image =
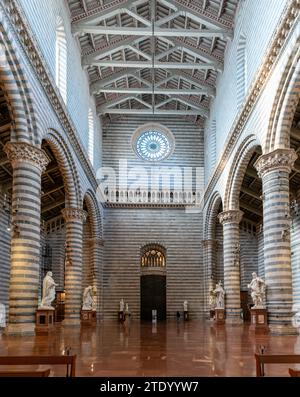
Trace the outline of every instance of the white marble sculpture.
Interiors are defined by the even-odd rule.
[[[91,286],[89,286],[85,288],[83,294],[83,301],[82,310],[92,310],[93,308],[93,287]]]
[[[209,291],[209,306],[210,310],[214,310],[216,306],[216,296],[212,287]]]
[[[188,311],[188,302],[186,299],[183,303],[183,307],[185,313],[186,312]]]
[[[219,283],[217,283],[214,291],[213,291],[216,297],[216,304],[215,308],[218,309],[224,309],[225,307],[225,291],[223,287],[222,288],[222,283],[220,280]]]
[[[94,285],[92,289],[93,297],[92,310],[95,311],[97,311],[97,287],[95,286]]]
[[[252,274],[252,280],[249,285],[248,283],[248,288],[250,288],[251,292],[251,297],[253,301],[254,305],[252,308],[264,308],[263,303],[263,302],[265,295],[265,288],[266,286],[264,280],[263,280],[259,277],[257,275],[254,271]]]
[[[5,328],[6,326],[6,314],[5,305],[1,303],[0,304],[0,328]]]
[[[120,301],[120,305],[119,310],[120,312],[124,312],[124,308],[125,304],[123,297]]]
[[[49,270],[44,278],[43,283],[42,300],[41,304],[39,308],[42,309],[50,309],[54,310],[54,309],[51,305],[55,298],[55,288],[58,284],[55,283],[52,277],[53,273]]]
[[[128,314],[129,314],[129,307],[128,303],[126,303],[125,308],[125,313]]]

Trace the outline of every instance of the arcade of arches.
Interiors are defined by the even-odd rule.
[[[262,344],[273,354],[300,354],[300,126],[299,0],[274,2],[273,16],[259,0],[127,1],[52,0],[46,8],[34,11],[34,0],[2,0],[0,7],[0,356],[33,355],[60,355],[68,345],[77,356],[77,374],[83,376],[255,376],[255,353]],[[261,327],[253,322],[254,304],[249,287],[254,272],[266,284],[260,316],[264,317]],[[50,274],[55,283],[55,295],[50,308],[44,308],[45,276]],[[64,34],[63,64],[55,42],[58,18]],[[214,289],[220,280],[225,292],[224,306],[216,307]],[[287,376],[290,365],[280,365],[269,370],[272,375]],[[89,310],[84,309],[83,295],[92,286],[92,303]],[[253,34],[258,28],[262,38],[261,46],[253,47]],[[264,11],[270,26],[270,32],[262,28]],[[54,376],[65,376],[58,367],[51,366]],[[63,93],[54,77],[59,70]],[[257,18],[252,30],[247,29],[251,18]],[[49,36],[46,40],[44,28],[48,24]],[[229,93],[235,86],[239,92]]]

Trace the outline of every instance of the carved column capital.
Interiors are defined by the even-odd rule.
[[[202,240],[202,242],[203,246],[207,247],[209,246],[216,247],[218,243],[218,240],[214,239],[205,239],[207,240]]]
[[[236,210],[229,210],[227,211],[221,212],[218,216],[219,222],[223,225],[229,223],[235,223],[239,224],[242,219],[244,213],[242,212],[244,211]]]
[[[87,212],[79,208],[74,208],[70,207],[62,210],[62,214],[66,222],[68,221],[75,220],[82,220],[83,223],[86,220],[87,216]]]
[[[281,170],[290,173],[295,161],[298,157],[294,149],[277,149],[271,152],[260,156],[254,164],[260,178],[261,178],[267,173],[274,170]]]
[[[37,147],[24,142],[7,142],[4,149],[13,167],[15,163],[24,162],[29,163],[37,167],[42,172],[44,172],[50,160],[49,158],[43,150]]]

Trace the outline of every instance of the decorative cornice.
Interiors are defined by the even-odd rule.
[[[291,0],[288,4],[283,12],[283,15],[278,26],[274,31],[273,37],[269,46],[268,47],[268,51],[262,64],[256,74],[256,78],[252,84],[244,104],[241,110],[234,121],[225,143],[223,152],[220,157],[219,161],[210,179],[206,189],[204,202],[206,203],[225,167],[238,139],[242,133],[246,123],[266,83],[270,77],[272,72],[272,68],[277,64],[281,51],[285,45],[286,39],[292,30],[294,26],[296,26],[295,22],[299,15],[300,5],[299,0]]]
[[[203,246],[207,247],[210,246],[214,247],[218,245],[218,240],[214,239],[209,239],[205,240],[202,240],[202,242]]]
[[[7,142],[4,148],[5,153],[6,153],[8,158],[13,166],[18,163],[23,162],[29,163],[38,168],[41,172],[45,171],[47,166],[50,161],[50,159],[43,150],[24,142]]]
[[[61,211],[64,218],[66,222],[69,221],[76,220],[80,220],[83,222],[86,220],[87,216],[87,212],[79,208],[74,208],[68,207],[70,208],[66,208]]]
[[[16,32],[16,37],[24,51],[43,89],[65,131],[80,162],[92,186],[96,190],[98,185],[95,174],[79,138],[75,127],[67,110],[61,95],[58,90],[49,70],[46,62],[30,28],[28,23],[25,20],[25,14],[22,10],[21,6],[14,0],[4,0],[5,11],[11,21],[10,28]]]
[[[219,221],[222,225],[230,223],[234,223],[239,224],[242,219],[244,213],[242,211],[238,210],[230,210],[222,212],[218,215],[218,217]]]
[[[179,208],[184,209],[187,207],[191,207],[194,208],[197,206],[189,204],[184,204],[176,203],[178,204],[172,203],[125,203],[115,202],[117,203],[110,202],[106,202],[105,204],[104,202],[104,207],[109,208],[171,208],[175,209]]]
[[[265,174],[274,170],[283,171],[290,173],[295,162],[298,157],[294,149],[277,149],[269,153],[262,155],[258,158],[254,164],[260,178],[262,178]]]

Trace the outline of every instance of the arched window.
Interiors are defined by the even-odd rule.
[[[165,249],[161,246],[158,244],[149,244],[145,246],[144,246],[141,251],[141,267],[165,267],[166,265]]]
[[[244,34],[241,34],[240,37],[238,44],[237,51],[237,106],[238,110],[240,109],[241,105],[242,105],[246,94],[247,82],[247,67],[246,44],[246,38]]]
[[[92,109],[90,107],[88,115],[88,155],[90,160],[93,165],[94,162],[94,127],[95,129],[94,122],[94,118]]]
[[[66,104],[67,98],[67,44],[65,31],[62,18],[58,16],[57,20],[56,35],[56,73],[55,77],[56,81],[56,84],[60,91],[62,98]]]

